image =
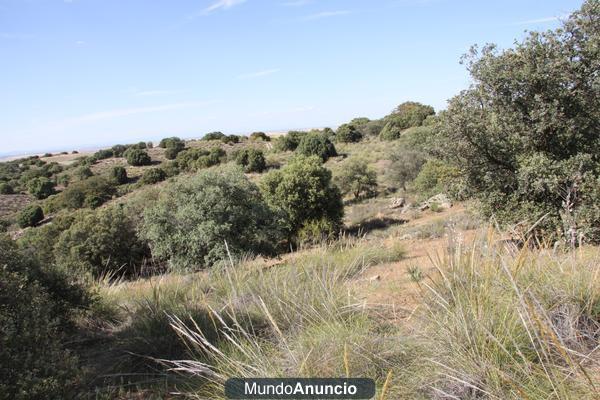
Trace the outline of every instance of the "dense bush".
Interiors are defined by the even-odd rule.
[[[29,180],[27,183],[28,192],[38,199],[43,199],[55,193],[54,189],[55,185],[50,179],[43,177],[40,177]]]
[[[266,163],[264,153],[260,150],[252,148],[247,148],[238,152],[236,156],[236,163],[244,168],[245,172],[263,172],[266,168]]]
[[[68,229],[62,232],[54,248],[54,255],[58,264],[70,270],[91,273],[94,277],[98,277],[105,273],[110,272],[130,276],[141,269],[144,259],[149,255],[147,245],[138,239],[133,221],[124,211],[121,206],[113,206],[92,212],[82,213]]]
[[[254,132],[249,136],[251,140],[259,140],[267,142],[271,142],[271,138],[263,132]]]
[[[228,135],[221,138],[221,141],[226,144],[234,144],[238,143],[242,141],[242,139],[240,136],[231,134],[233,135]]]
[[[340,172],[335,178],[335,182],[342,192],[344,194],[352,194],[354,198],[367,197],[371,197],[377,193],[377,176],[375,170],[369,167],[365,161],[356,159],[350,159],[342,164]]]
[[[128,150],[129,146],[125,145],[117,144],[119,145],[114,145],[111,149],[112,152],[115,157],[122,157],[127,150]]]
[[[340,227],[343,214],[343,206],[341,194],[338,188],[332,184],[331,172],[321,165],[321,159],[317,157],[297,157],[281,169],[271,172],[265,176],[261,183],[261,189],[269,205],[278,216],[280,225],[285,228],[289,240],[293,240],[301,229],[308,224],[317,221],[325,220],[330,222],[335,231]]]
[[[400,138],[405,128],[395,120],[390,120],[392,121],[388,121],[380,132],[379,137],[383,140],[389,140],[387,141],[395,140]]]
[[[445,193],[455,197],[461,197],[462,187],[458,169],[438,160],[428,160],[422,167],[412,184],[415,191],[422,197],[429,197],[441,193]]]
[[[0,194],[14,194],[14,190],[12,186],[8,183],[3,182],[1,183],[0,184]]]
[[[185,143],[178,137],[169,137],[167,138],[163,138],[159,143],[158,147],[163,148],[174,147],[178,145],[175,143],[183,143],[185,148]]]
[[[102,149],[96,152],[95,152],[93,156],[98,160],[110,158],[114,156],[115,155],[112,149]]]
[[[124,154],[127,160],[128,164],[135,166],[142,166],[151,164],[151,159],[147,152],[143,150],[130,148]]]
[[[299,144],[301,139],[308,133],[300,131],[290,131],[285,135],[278,137],[275,144],[275,148],[280,151],[295,151]]]
[[[128,178],[126,169],[122,166],[116,166],[111,169],[110,174],[110,179],[114,182],[119,185],[124,184],[128,182]]]
[[[44,214],[42,208],[36,204],[32,204],[25,207],[24,209],[20,211],[17,217],[17,221],[18,225],[22,228],[34,226],[38,223],[44,219]]]
[[[141,235],[150,242],[153,256],[162,259],[169,260],[173,268],[195,269],[209,266],[228,257],[227,248],[234,255],[240,255],[246,252],[254,252],[263,253],[272,251],[275,231],[271,215],[256,186],[245,177],[240,169],[229,167],[220,168],[203,171],[192,177],[174,182],[163,191],[156,205],[146,210],[141,230]]]
[[[225,151],[219,147],[212,147],[206,154],[201,156],[195,161],[194,166],[195,170],[206,168],[220,164],[226,155]]]
[[[90,168],[88,167],[79,167],[75,173],[76,177],[80,180],[84,180],[94,175]]]
[[[171,147],[167,147],[164,154],[166,159],[169,160],[174,160],[177,156],[184,148],[185,147],[178,147],[175,146]]]
[[[599,198],[593,196],[600,174],[600,92],[598,88],[598,44],[600,40],[600,2],[587,0],[580,10],[569,17],[560,29],[541,33],[532,32],[512,49],[499,51],[492,45],[472,50],[466,60],[474,85],[451,100],[441,119],[440,153],[459,169],[469,188],[480,200],[486,215],[495,214],[501,223],[512,224],[525,219],[531,224],[545,215],[534,233],[551,239],[558,230],[567,240],[600,242]]]
[[[296,150],[300,154],[308,157],[313,156],[317,156],[324,162],[328,160],[331,157],[338,156],[335,147],[332,142],[320,133],[310,133],[303,136]]]
[[[0,399],[31,399],[72,398],[79,374],[75,357],[63,347],[64,336],[70,325],[69,321],[74,309],[88,306],[90,299],[85,290],[68,282],[65,276],[49,268],[42,269],[32,260],[22,254],[11,240],[5,237],[0,238]]]
[[[339,142],[345,143],[354,142],[358,142],[362,139],[363,135],[358,129],[356,125],[352,124],[342,124],[337,130],[335,136],[335,140]]]
[[[225,136],[226,135],[221,132],[210,132],[212,133],[208,133],[201,139],[206,140],[222,140]]]
[[[394,184],[398,184],[402,189],[406,190],[408,184],[414,180],[418,175],[426,161],[425,154],[420,151],[412,150],[405,150],[401,151],[395,152],[391,155],[391,163],[387,173]]]
[[[111,198],[115,192],[114,187],[109,180],[101,176],[94,176],[82,181],[76,182],[65,189],[55,200],[57,208],[65,208],[76,209],[84,207],[95,208],[99,206]]]
[[[390,115],[385,118],[389,121],[394,121],[396,125],[401,129],[405,129],[422,125],[426,118],[435,114],[433,107],[416,102],[406,102],[399,105]]]
[[[165,180],[167,176],[165,172],[162,168],[151,168],[144,171],[144,172],[140,180],[141,184],[154,184]]]

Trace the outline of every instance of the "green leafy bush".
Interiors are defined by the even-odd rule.
[[[240,136],[231,134],[233,135],[227,135],[221,138],[221,141],[226,144],[234,144],[238,143],[242,141],[242,139]]]
[[[433,107],[416,102],[412,102],[408,101],[399,105],[386,119],[390,121],[394,121],[396,125],[401,129],[406,129],[412,127],[421,126],[427,117],[435,115]]]
[[[447,193],[454,197],[459,197],[460,177],[458,169],[450,165],[438,160],[428,160],[422,167],[412,184],[415,191],[422,197],[430,197],[436,194],[443,193]]]
[[[350,123],[351,124],[344,124],[339,127],[336,132],[335,136],[335,140],[343,143],[358,142],[362,139],[363,135],[362,134],[355,125]]]
[[[34,226],[38,223],[44,219],[44,214],[42,209],[39,205],[35,204],[31,204],[26,207],[22,210],[20,212],[17,217],[17,221],[18,225],[22,228]]]
[[[175,143],[183,143],[185,148],[185,144],[180,138],[176,137],[167,137],[169,138],[165,138],[160,141],[158,147],[163,148],[174,147],[179,146]]]
[[[9,183],[3,182],[1,183],[0,184],[0,194],[14,194],[14,192],[13,188]]]
[[[142,236],[150,242],[153,256],[160,259],[169,260],[173,268],[196,269],[206,267],[224,259],[228,256],[227,249],[234,255],[240,255],[247,252],[272,253],[275,232],[272,216],[263,200],[258,188],[245,177],[241,170],[227,166],[203,171],[192,177],[174,182],[163,191],[156,205],[146,210],[140,231]]]
[[[338,156],[335,147],[331,141],[321,134],[317,133],[310,133],[303,136],[296,150],[298,153],[307,157],[313,156],[317,156],[324,162],[328,160],[331,157]]]
[[[117,144],[112,147],[111,150],[112,151],[114,156],[117,157],[122,157],[127,150],[128,150],[129,146],[125,145]]]
[[[96,152],[95,152],[93,156],[98,160],[110,158],[114,156],[115,155],[112,149],[102,149]]]
[[[342,164],[340,172],[335,178],[335,182],[343,194],[352,194],[354,198],[367,197],[371,197],[375,195],[377,191],[377,176],[375,170],[369,167],[365,161],[356,159],[350,159]]]
[[[297,157],[281,169],[268,173],[261,182],[261,189],[268,204],[278,217],[280,225],[286,230],[289,240],[293,240],[301,229],[309,223],[322,220],[330,221],[336,232],[340,226],[343,213],[343,206],[341,194],[338,188],[332,184],[331,172],[321,165],[321,159],[317,157]]]
[[[124,154],[127,160],[128,164],[135,166],[142,166],[151,164],[151,159],[147,152],[143,150],[130,148]]]
[[[68,187],[55,198],[57,208],[65,208],[76,209],[84,207],[95,208],[112,198],[115,191],[114,187],[109,180],[101,176],[94,176],[82,181],[76,182]]]
[[[79,168],[78,168],[75,174],[78,179],[80,180],[84,180],[94,175],[90,168],[88,167],[81,167]]]
[[[258,140],[266,142],[270,142],[271,140],[271,138],[263,132],[254,132],[249,136],[251,140],[255,140],[256,141]]]
[[[51,195],[55,193],[54,189],[55,185],[50,179],[43,177],[40,177],[29,180],[27,183],[28,192],[38,199],[44,199]]]
[[[388,175],[391,181],[395,184],[397,183],[402,189],[406,190],[408,184],[414,180],[418,175],[426,161],[425,154],[419,151],[411,150],[395,151],[391,156],[391,163],[388,171]]]
[[[244,168],[245,172],[263,172],[266,168],[266,163],[264,153],[260,150],[252,148],[246,148],[237,153],[236,158],[236,163]]]
[[[209,141],[212,140],[222,140],[225,136],[226,135],[221,132],[210,132],[212,133],[208,133],[201,139]]]
[[[54,255],[58,264],[71,270],[91,273],[94,277],[98,277],[108,272],[129,276],[140,270],[144,260],[149,255],[147,245],[138,239],[133,220],[126,214],[121,206],[115,206],[81,214],[70,227],[61,234],[54,248]]]
[[[111,169],[110,175],[109,175],[111,180],[120,185],[128,182],[128,177],[126,169],[122,166],[116,166]]]
[[[223,159],[226,155],[225,151],[219,147],[214,147],[207,152],[207,154],[201,156],[195,161],[194,166],[195,170],[200,169],[208,168],[212,166],[219,165]]]
[[[280,151],[295,151],[299,144],[301,139],[308,133],[300,131],[289,131],[287,134],[277,138],[275,145],[275,148]]]
[[[139,181],[143,184],[154,184],[165,180],[167,176],[165,172],[162,168],[151,168],[146,170]]]

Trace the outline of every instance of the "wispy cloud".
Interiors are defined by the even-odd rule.
[[[198,108],[217,103],[217,101],[213,100],[212,101],[190,102],[175,103],[153,106],[116,109],[86,114],[65,119],[59,122],[56,127],[65,127],[106,120],[129,116],[138,114],[155,113],[181,109],[190,108]]]
[[[568,17],[568,15],[563,15],[559,16],[547,17],[540,18],[521,21],[516,22],[512,25],[527,25],[545,23],[554,22],[562,20]]]
[[[34,35],[30,34],[23,33],[5,32],[0,32],[0,38],[3,39],[15,39],[19,40],[24,39],[31,39],[35,37]]]
[[[207,15],[221,9],[226,10],[243,3],[247,1],[245,0],[218,0],[200,12],[201,15]]]
[[[280,71],[280,69],[278,68],[271,68],[273,69],[268,69],[255,72],[242,74],[237,77],[239,79],[251,79],[258,78],[274,74]]]
[[[302,19],[306,21],[315,20],[345,15],[351,14],[351,11],[347,10],[338,10],[336,11],[326,11],[317,13],[303,17]]]

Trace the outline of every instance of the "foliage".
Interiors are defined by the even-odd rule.
[[[20,211],[17,217],[17,222],[20,227],[23,228],[34,226],[38,223],[44,219],[44,214],[42,209],[39,205],[35,204],[31,204],[26,207]]]
[[[56,200],[58,208],[65,208],[76,209],[84,207],[96,208],[111,198],[115,191],[113,185],[105,178],[101,176],[94,176],[82,181],[76,182],[68,187],[57,196]]]
[[[357,126],[352,123],[344,124],[339,127],[336,132],[335,139],[336,141],[344,143],[357,142],[361,140],[363,136],[357,127]]]
[[[454,167],[438,160],[429,160],[422,165],[421,169],[412,184],[415,191],[422,197],[430,197],[439,193],[446,193],[456,197],[460,197],[460,180],[459,171]]]
[[[114,181],[115,183],[119,185],[124,184],[128,182],[128,178],[126,169],[122,166],[116,166],[111,169],[110,175],[110,179]]]
[[[51,195],[56,191],[54,190],[55,184],[50,179],[43,177],[39,177],[31,179],[27,183],[27,187],[29,192],[38,199],[42,199],[46,198]]]
[[[377,176],[375,170],[369,167],[364,160],[354,159],[350,159],[342,164],[340,173],[335,178],[335,182],[343,194],[347,194],[351,193],[355,198],[366,197],[371,197],[376,194],[377,188]]]
[[[99,160],[104,159],[110,158],[114,156],[115,155],[112,149],[102,149],[94,153],[93,157],[94,157]]]
[[[221,141],[226,144],[234,144],[238,143],[242,141],[242,137],[235,135],[231,134],[233,135],[226,135],[221,138]]]
[[[185,149],[185,142],[176,138],[172,138],[170,139],[166,139],[164,143],[163,143],[166,147],[165,156],[168,160],[172,160],[176,158],[179,153]]]
[[[169,137],[167,138],[163,138],[159,143],[158,147],[162,148],[175,147],[180,146],[176,144],[178,143],[183,143],[185,148],[185,143],[178,137]]]
[[[167,178],[165,171],[161,168],[150,168],[145,171],[140,180],[141,184],[154,184],[163,181]]]
[[[245,148],[237,153],[236,158],[236,163],[244,168],[245,172],[263,172],[266,168],[266,163],[264,153],[260,150],[252,148]]]
[[[320,133],[309,133],[304,135],[300,141],[296,150],[301,155],[308,157],[313,156],[317,156],[324,162],[328,160],[331,157],[338,156],[335,147],[332,142]]]
[[[402,130],[407,128],[421,126],[426,118],[435,114],[433,107],[416,102],[412,102],[405,102],[399,105],[386,119],[390,121],[394,121],[396,126]]]
[[[208,140],[206,141],[213,140],[222,140],[225,136],[225,134],[221,132],[210,132],[212,133],[208,133],[201,139],[204,140]]]
[[[273,171],[266,175],[261,183],[261,189],[268,204],[279,217],[280,225],[285,228],[288,239],[292,239],[302,228],[313,221],[325,220],[330,222],[336,229],[340,227],[343,214],[343,205],[340,190],[331,183],[332,177],[330,171],[321,165],[321,159],[317,157],[297,157],[280,170]]]
[[[14,190],[10,183],[3,182],[1,183],[0,184],[0,194],[14,194]]]
[[[151,158],[145,150],[130,148],[124,154],[126,158],[129,165],[134,166],[142,166],[151,164]]]
[[[406,150],[402,151],[398,151],[391,154],[391,162],[389,170],[389,174],[393,182],[398,184],[406,191],[407,184],[414,180],[418,175],[426,161],[425,155],[422,152],[413,150]]]
[[[272,251],[275,232],[271,215],[256,186],[247,179],[239,169],[230,167],[222,167],[199,172],[193,177],[176,181],[167,187],[156,204],[145,211],[144,218],[140,231],[142,236],[150,242],[153,257],[169,260],[173,268],[195,269],[209,266],[228,257],[227,248],[234,256],[249,252],[268,253]]]
[[[546,215],[533,234],[555,240],[557,231],[570,241],[580,235],[583,240],[600,242],[600,233],[596,211],[600,204],[591,194],[600,174],[600,98],[597,77],[600,7],[599,1],[586,1],[580,10],[571,15],[561,28],[543,33],[532,32],[512,49],[499,51],[492,44],[479,51],[474,47],[466,60],[474,85],[451,100],[447,110],[441,117],[439,153],[459,169],[469,188],[481,201],[485,215],[495,214],[502,224],[520,223],[524,217],[530,224]]]
[[[96,278],[108,272],[131,276],[141,269],[143,261],[149,255],[147,245],[138,239],[133,221],[124,211],[121,206],[113,206],[92,212],[82,213],[66,231],[62,232],[54,248],[54,255],[58,264],[68,269],[91,274]]]
[[[79,180],[84,180],[94,175],[90,168],[85,166],[83,167],[78,168],[75,174]]]
[[[299,144],[301,139],[308,133],[300,131],[290,131],[285,135],[278,137],[275,144],[275,148],[280,151],[295,151]]]
[[[254,132],[249,136],[251,140],[258,140],[266,142],[270,142],[271,140],[271,138],[263,132]]]
[[[113,146],[112,147],[111,149],[115,157],[122,157],[125,152],[129,147],[130,146],[118,144]]]

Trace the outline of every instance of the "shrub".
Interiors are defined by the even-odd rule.
[[[430,197],[439,193],[446,193],[450,194],[454,197],[458,196],[457,189],[459,182],[459,171],[455,168],[445,163],[438,160],[428,160],[422,167],[419,173],[413,182],[413,189],[423,197]]]
[[[55,185],[52,181],[47,178],[43,177],[39,177],[29,180],[27,183],[28,192],[38,199],[42,199],[46,198],[51,195],[56,191],[54,189]]]
[[[80,167],[76,172],[75,174],[79,180],[84,180],[94,175],[90,168],[88,167]]]
[[[347,194],[351,193],[355,198],[360,198],[361,196],[370,197],[376,194],[377,188],[377,176],[375,171],[371,168],[370,169],[364,160],[350,159],[342,164],[340,173],[336,177],[335,182],[341,190],[343,194]]]
[[[222,160],[226,155],[225,151],[219,147],[214,147],[206,154],[201,156],[195,161],[194,166],[195,169],[201,169],[206,168],[220,164]]]
[[[250,135],[250,139],[253,140],[259,140],[267,142],[271,142],[271,138],[263,132],[254,132]]]
[[[451,100],[446,111],[440,118],[440,154],[459,169],[469,188],[480,201],[486,217],[494,213],[502,224],[516,224],[525,217],[530,224],[546,215],[533,234],[554,241],[557,235],[569,240],[580,235],[583,240],[600,243],[600,220],[596,219],[600,202],[591,196],[600,175],[598,122],[600,118],[600,98],[598,94],[595,67],[598,57],[595,45],[600,39],[600,33],[596,27],[600,17],[600,7],[597,1],[588,1],[558,29],[541,33],[533,32],[513,49],[499,51],[491,44],[480,51],[474,48],[466,60],[474,85]]]
[[[394,121],[395,125],[401,130],[422,125],[426,118],[435,114],[433,107],[416,102],[406,102],[399,105],[390,115],[385,118],[389,121]]]
[[[177,156],[183,149],[184,148],[178,147],[167,147],[164,154],[166,159],[169,160],[174,160]]]
[[[240,136],[231,134],[233,135],[228,135],[221,138],[221,141],[226,144],[234,144],[239,143],[242,139]]]
[[[161,167],[165,173],[167,177],[172,177],[178,175],[180,172],[179,167],[177,161],[169,161],[171,162],[167,162],[163,163]]]
[[[82,181],[76,182],[61,192],[57,201],[59,207],[64,208],[76,209],[86,207],[95,208],[110,199],[115,192],[113,185],[106,179],[100,176],[94,176]]]
[[[389,141],[399,139],[401,136],[405,128],[395,120],[390,120],[392,121],[387,122],[381,131],[379,135],[380,139]]]
[[[402,189],[406,190],[407,184],[413,181],[418,175],[426,161],[425,156],[422,152],[413,150],[406,150],[395,152],[391,155],[391,163],[388,172],[392,182],[399,184]]]
[[[57,184],[60,185],[61,185],[66,188],[69,185],[70,181],[70,177],[67,172],[63,174],[59,175],[56,180]]]
[[[42,209],[39,205],[31,204],[26,207],[19,213],[17,217],[17,221],[18,225],[22,228],[34,226],[38,223],[44,219],[44,214]]]
[[[285,229],[288,235],[288,239],[292,240],[302,228],[309,223],[321,220],[329,221],[336,229],[340,226],[343,213],[343,204],[339,189],[331,183],[331,172],[322,166],[318,157],[298,157],[280,170],[273,171],[266,175],[261,183],[261,189],[268,204],[278,216],[280,223]]]
[[[343,143],[358,142],[362,139],[363,135],[357,128],[354,124],[342,124],[338,129],[335,136],[335,140]]]
[[[115,182],[115,183],[120,185],[128,182],[128,178],[126,169],[122,166],[116,166],[111,169],[110,175],[110,179]]]
[[[119,145],[114,145],[111,149],[115,157],[122,157],[127,150],[128,150],[129,146],[125,145],[117,144]]]
[[[113,206],[96,211],[81,214],[70,227],[61,234],[54,248],[54,255],[58,264],[71,270],[91,273],[95,278],[109,272],[130,276],[140,270],[144,259],[148,256],[148,249],[145,243],[138,239],[133,220],[127,216],[121,206]]]
[[[298,153],[307,157],[314,156],[318,156],[323,162],[332,157],[337,155],[335,147],[331,141],[320,134],[315,133],[311,133],[303,136],[296,150]]]
[[[282,136],[277,139],[275,146],[277,150],[282,151],[295,151],[299,144],[302,137],[303,137],[308,133],[299,131],[289,131],[287,134]]]
[[[133,166],[142,166],[151,164],[151,159],[147,152],[143,150],[139,149],[128,149],[125,154],[128,163]]]
[[[142,149],[147,149],[147,145],[146,142],[141,141],[134,145],[135,146],[135,148]]]
[[[3,182],[1,183],[0,184],[0,194],[14,194],[14,191],[12,186],[8,183]]]
[[[176,143],[183,143],[185,148],[185,144],[180,138],[176,137],[168,137],[170,138],[165,138],[160,141],[158,147],[163,148],[173,147],[177,146]]]
[[[263,172],[266,168],[266,163],[264,153],[260,150],[252,148],[247,148],[242,150],[237,154],[236,159],[237,164],[242,166],[246,172]]]
[[[213,140],[222,140],[225,136],[226,135],[221,132],[212,132],[205,135],[204,134],[203,140],[208,140],[206,141]]]
[[[154,184],[165,180],[167,176],[164,170],[160,168],[151,168],[146,170],[139,181],[143,184]]]
[[[114,156],[115,155],[112,149],[102,149],[98,151],[92,155],[98,160],[110,158]]]
[[[206,267],[227,257],[227,247],[234,256],[247,252],[270,253],[273,247],[274,228],[271,215],[256,186],[245,177],[240,169],[229,167],[220,168],[203,171],[192,177],[174,182],[163,191],[156,205],[146,210],[140,232],[150,242],[153,257],[169,260],[173,267],[188,269]]]

